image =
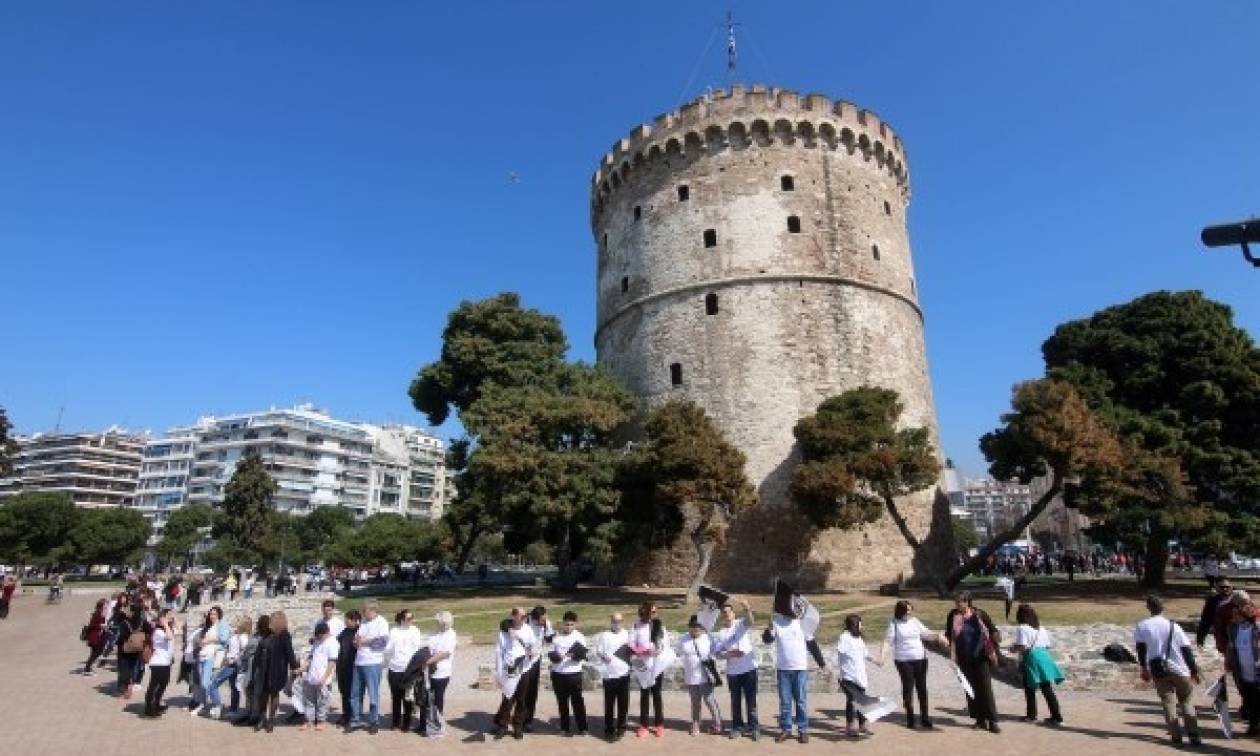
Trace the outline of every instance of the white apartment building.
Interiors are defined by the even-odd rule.
[[[963,482],[963,492],[965,515],[971,519],[982,542],[987,542],[997,532],[1012,524],[1031,509],[1031,496],[1029,486],[1015,481],[998,481],[991,478],[966,478]]]
[[[135,495],[145,439],[117,428],[112,428],[102,433],[69,433],[39,434],[16,438],[19,448],[14,464],[14,476],[0,480],[0,498],[28,491],[57,492],[67,494],[77,507],[113,507],[130,505]]]
[[[191,426],[170,429],[166,437],[146,444],[140,496],[135,505],[152,521],[155,533],[159,533],[171,511],[187,503],[222,504],[226,486],[247,448],[255,450],[278,485],[274,500],[277,510],[302,515],[322,506],[346,506],[360,519],[383,511],[415,518],[434,519],[442,514],[449,488],[444,465],[444,443],[420,428],[403,425],[378,425],[338,420],[308,404],[295,407],[217,417],[203,417]]]

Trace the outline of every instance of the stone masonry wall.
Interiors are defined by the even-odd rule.
[[[794,575],[810,585],[867,586],[911,577],[910,551],[891,523],[883,521],[855,531],[803,538],[809,529],[787,500],[786,489],[796,459],[792,427],[827,397],[867,383],[897,389],[905,405],[903,423],[937,428],[905,217],[909,194],[900,141],[871,114],[812,95],[804,99],[780,91],[746,92],[737,88],[658,119],[656,128],[642,127],[617,147],[597,173],[592,200],[592,223],[599,252],[597,357],[652,407],[681,396],[698,402],[748,458],[748,474],[758,489],[762,506],[738,520],[713,572],[724,585],[762,587],[775,575]],[[666,585],[685,584],[695,559],[687,543],[669,553],[654,555],[635,568],[633,578]],[[925,492],[902,503],[910,525],[922,536],[933,517],[933,493]],[[681,368],[681,385],[672,385],[671,365]]]

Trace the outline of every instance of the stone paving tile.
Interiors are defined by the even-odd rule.
[[[520,754],[564,750],[582,754],[673,753],[761,753],[767,750],[883,754],[916,754],[946,748],[973,753],[1032,754],[1147,754],[1167,749],[1158,705],[1151,690],[1101,693],[1061,692],[1067,724],[1059,731],[1015,721],[1022,712],[1022,692],[998,685],[999,709],[1005,714],[1001,735],[971,731],[958,694],[935,675],[930,683],[938,732],[907,731],[896,719],[876,724],[875,737],[854,743],[844,740],[841,696],[812,697],[811,744],[734,741],[709,735],[691,738],[680,715],[689,709],[684,694],[666,694],[667,732],[665,738],[607,744],[597,738],[563,739],[558,732],[554,697],[540,695],[539,710],[545,722],[522,742],[489,740],[485,735],[498,695],[471,688],[481,650],[469,649],[448,694],[451,736],[437,742],[393,732],[344,734],[334,729],[304,733],[282,725],[271,736],[203,718],[191,718],[178,709],[187,699],[187,686],[172,684],[167,700],[172,708],[160,721],[140,720],[138,696],[124,706],[113,694],[112,664],[90,679],[74,673],[87,656],[77,632],[92,607],[94,596],[72,596],[59,606],[47,606],[35,596],[16,599],[9,620],[0,621],[0,704],[6,726],[3,754],[80,754],[129,756],[159,748],[163,755],[239,756],[332,753],[353,755],[395,753],[413,749],[434,753]],[[1260,753],[1260,740],[1225,742],[1207,708],[1199,707],[1206,738],[1201,754]],[[586,695],[594,729],[601,729],[602,698],[598,692]],[[776,697],[761,693],[761,722],[770,723],[777,712]],[[889,670],[872,670],[873,684],[883,685]],[[724,689],[718,693],[726,714],[728,701]],[[631,693],[631,714],[637,712],[637,694]]]

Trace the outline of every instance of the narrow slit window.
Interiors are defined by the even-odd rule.
[[[716,229],[706,229],[703,234],[703,242],[705,248],[709,248],[716,247],[717,243]]]
[[[633,209],[633,218],[636,222],[640,220],[641,216],[641,206],[635,206]]]
[[[801,227],[800,218],[797,216],[789,216],[787,219],[787,227],[789,232],[795,234],[800,233]]]
[[[682,367],[681,363],[672,363],[670,366],[670,373],[671,385],[676,386],[680,386],[682,383]]]
[[[888,201],[884,201],[883,203],[885,214],[891,216],[891,206]]]
[[[689,201],[689,187],[686,185],[680,185],[677,189],[678,197],[679,201]]]
[[[790,175],[783,175],[781,178],[781,190],[787,192],[794,191],[794,178]]]
[[[910,279],[910,288],[912,293],[916,293],[916,288],[914,279]]]
[[[622,293],[628,292],[629,284],[629,277],[622,277],[621,282],[621,289]]]
[[[872,251],[873,259],[880,260],[880,251],[878,245],[872,245]]]
[[[705,298],[705,308],[706,314],[711,316],[719,313],[719,301],[717,293],[708,293]]]

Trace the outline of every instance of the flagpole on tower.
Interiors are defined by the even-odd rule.
[[[728,85],[733,86],[735,82],[737,62],[737,56],[735,32],[735,28],[736,24],[733,18],[733,12],[728,9],[727,14],[727,33],[728,51],[727,61]]]

